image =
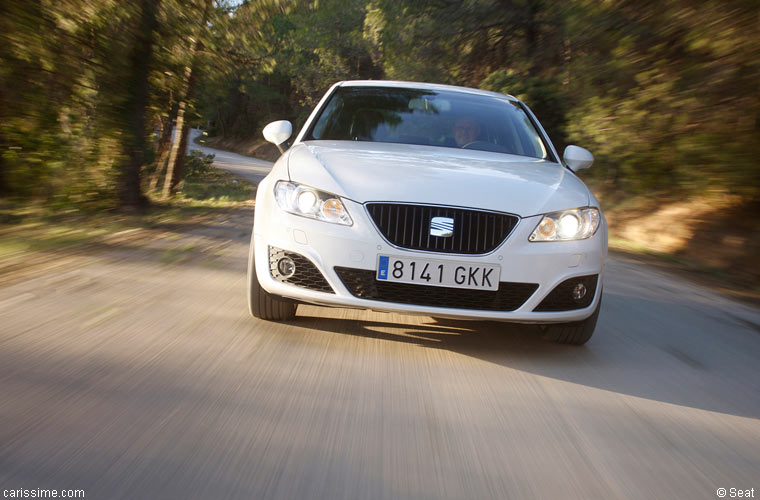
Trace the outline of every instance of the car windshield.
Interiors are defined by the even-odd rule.
[[[314,124],[305,136],[305,140],[343,140],[397,143],[472,149],[548,159],[551,154],[531,120],[519,103],[505,99],[463,92],[384,87],[338,87],[324,107]]]

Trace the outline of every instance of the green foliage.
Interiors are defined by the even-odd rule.
[[[577,54],[569,63],[571,106],[568,130],[570,140],[586,145],[596,154],[598,161],[590,173],[595,178],[637,192],[656,190],[692,192],[713,189],[729,191],[749,197],[760,195],[760,181],[756,160],[760,150],[760,39],[757,35],[757,8],[744,1],[702,2],[698,7],[687,2],[673,2],[657,6],[625,1],[614,5],[579,2],[568,16],[568,31],[578,34],[573,46]]]
[[[294,1],[247,2],[236,9],[226,28],[228,36],[220,37],[217,47],[218,55],[235,64],[215,63],[222,71],[207,76],[201,84],[200,105],[212,135],[236,137],[255,135],[270,121],[277,119],[289,119],[299,126],[304,122],[319,98],[336,81],[358,78],[379,78],[382,74],[371,55],[372,44],[362,34],[367,4],[354,0],[327,0],[311,2]]]
[[[568,105],[567,97],[559,83],[553,79],[542,77],[521,76],[510,70],[497,70],[486,77],[480,84],[480,88],[506,94],[510,94],[520,99],[528,105],[537,117],[557,148],[561,150],[566,144],[566,117]]]
[[[127,157],[148,161],[156,155],[143,148],[158,120],[170,112],[174,98],[182,86],[182,70],[188,63],[187,37],[196,31],[204,0],[135,0],[124,2],[113,0],[36,0],[0,2],[0,193],[30,199],[42,199],[52,206],[67,207],[72,206],[110,208],[118,206],[117,190]],[[146,5],[154,10],[155,18],[143,17]],[[141,41],[144,45],[142,52],[135,49]]]
[[[114,146],[111,116],[108,112],[115,96],[98,92],[98,88],[109,84],[114,73],[105,71],[101,63],[105,54],[115,59],[120,58],[122,46],[110,38],[114,27],[125,20],[125,11],[117,9],[115,2],[105,1],[94,7],[81,2],[3,2],[0,10],[0,191],[24,197],[46,198],[50,203],[66,204],[100,198],[114,179],[110,169],[119,156],[119,148]],[[109,16],[111,23],[103,22]]]
[[[206,155],[201,150],[191,150],[185,160],[185,178],[188,179],[202,178],[204,176],[209,174],[212,170],[212,166],[215,155],[211,154]]]
[[[736,193],[748,198],[760,196],[760,39],[757,35],[758,5],[750,0],[672,0],[668,2],[561,0],[158,0],[33,0],[0,2],[0,195],[42,200],[51,207],[115,207],[124,164],[144,163],[139,173],[159,172],[179,101],[186,103],[185,119],[192,124],[208,126],[212,134],[237,138],[255,135],[272,119],[290,119],[299,128],[327,88],[338,80],[387,78],[473,86],[517,95],[533,109],[558,147],[571,142],[590,148],[598,160],[587,176],[623,192],[694,192],[711,189]],[[202,158],[190,157],[189,175],[206,165]],[[153,22],[145,24],[146,5],[155,7]],[[135,58],[139,42],[149,59]],[[189,98],[190,73],[198,96]]]
[[[247,181],[237,178],[228,172],[212,167],[214,155],[206,155],[198,150],[193,150],[186,158],[185,165],[186,173],[180,189],[179,202],[189,202],[196,205],[213,206],[223,206],[254,199],[254,192],[252,187]]]

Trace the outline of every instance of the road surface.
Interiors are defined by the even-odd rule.
[[[227,170],[250,181],[255,185],[268,174],[271,169],[272,163],[267,161],[249,157],[230,152],[209,148],[195,142],[195,139],[200,136],[201,131],[197,129],[191,129],[189,133],[188,150],[201,150],[204,154],[214,154],[214,166]]]
[[[760,489],[760,312],[631,261],[613,257],[605,277],[605,298],[596,334],[584,348],[560,346],[540,341],[530,326],[446,320],[387,313],[300,306],[297,318],[286,325],[255,320],[246,311],[245,272],[252,211],[225,215],[214,225],[177,225],[174,234],[139,245],[117,239],[107,247],[0,289],[0,489],[83,489],[87,498],[458,499],[544,498],[549,499],[633,498],[712,499],[719,488]],[[223,166],[240,174],[261,175],[266,167],[247,158],[218,153]]]

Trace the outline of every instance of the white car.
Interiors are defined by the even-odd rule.
[[[291,320],[299,303],[361,308],[448,317],[541,324],[545,337],[560,343],[583,344],[592,336],[599,313],[608,240],[606,223],[596,198],[573,172],[591,166],[593,155],[578,146],[567,146],[562,161],[544,130],[526,104],[511,96],[474,89],[421,83],[380,81],[337,82],[322,99],[288,148],[292,127],[288,121],[271,122],[264,130],[264,137],[285,151],[258,187],[248,272],[249,311],[258,319]]]

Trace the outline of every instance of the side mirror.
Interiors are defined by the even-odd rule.
[[[563,160],[572,171],[575,172],[582,169],[589,168],[592,164],[594,159],[592,154],[587,150],[581,147],[573,145],[570,145],[565,148],[563,155]]]
[[[281,145],[287,141],[292,136],[292,125],[289,121],[283,120],[279,121],[272,122],[265,126],[262,132],[265,139],[266,140],[276,145],[282,154],[284,151]]]

